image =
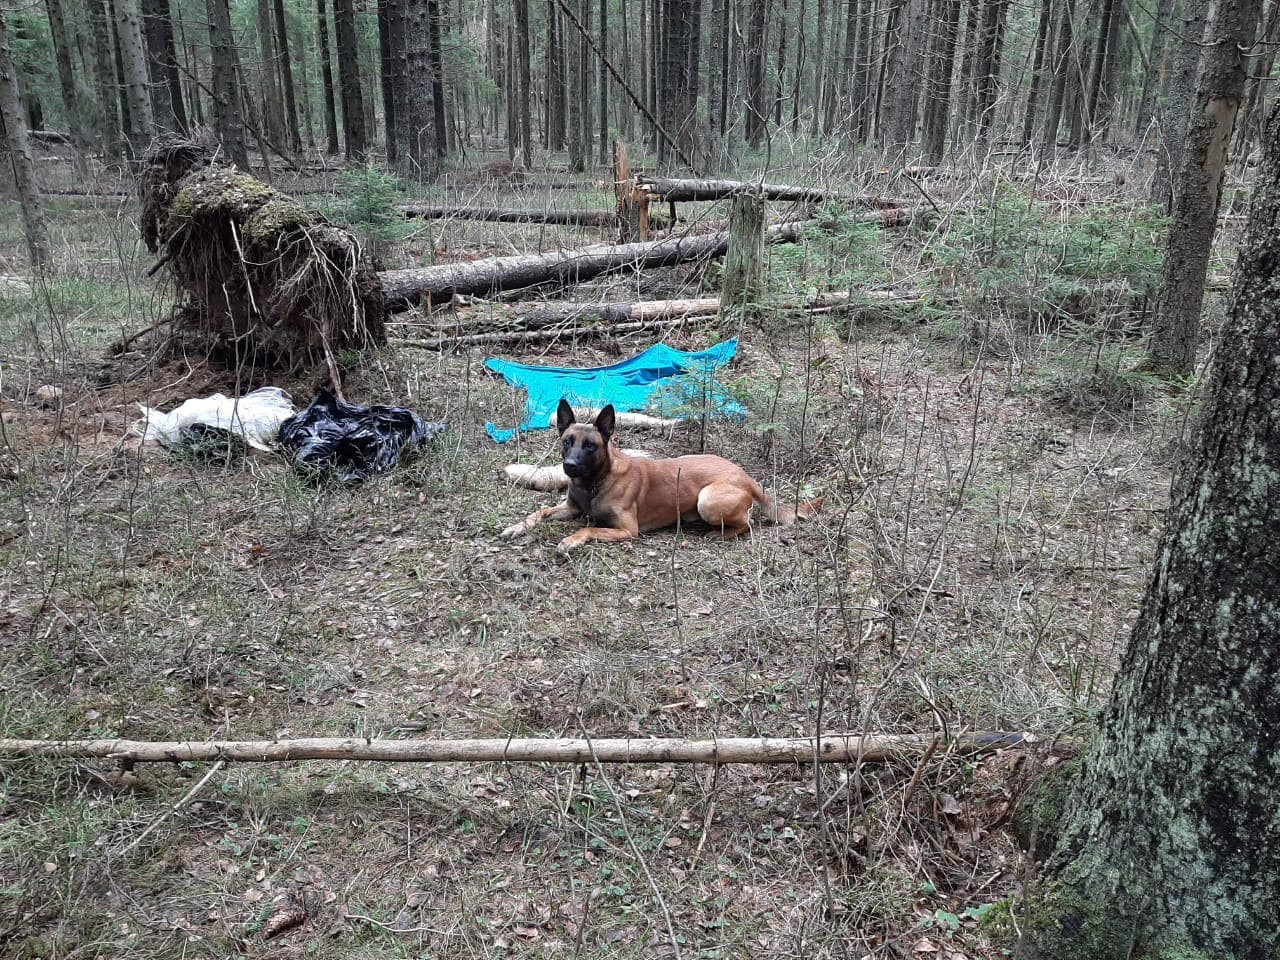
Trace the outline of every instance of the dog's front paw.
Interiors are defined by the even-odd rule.
[[[560,541],[556,548],[557,555],[568,558],[569,554],[581,546],[581,541],[576,540],[571,536]]]
[[[523,521],[509,526],[502,531],[499,535],[500,539],[505,540],[512,540],[527,533],[529,528]]]

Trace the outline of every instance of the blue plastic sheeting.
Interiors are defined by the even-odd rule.
[[[678,418],[702,415],[704,407],[709,416],[740,418],[746,413],[713,377],[714,370],[728,363],[736,353],[737,339],[731,339],[699,352],[684,352],[660,343],[633,357],[605,367],[589,368],[570,368],[529,365],[495,359],[486,360],[486,367],[502,376],[510,385],[527,391],[524,421],[515,429],[503,429],[487,422],[485,432],[499,444],[509,440],[520,431],[552,427],[557,407],[562,396],[576,407],[600,408],[612,402],[617,411],[646,411],[658,416]]]

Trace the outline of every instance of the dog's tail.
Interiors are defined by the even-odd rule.
[[[822,496],[799,503],[795,508],[779,504],[765,493],[764,489],[757,483],[753,492],[755,501],[768,521],[778,525],[789,526],[801,520],[807,520],[817,515],[824,501]]]

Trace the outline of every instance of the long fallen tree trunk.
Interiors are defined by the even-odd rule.
[[[31,758],[76,759],[96,758],[132,762],[226,761],[247,762],[276,762],[310,760],[355,760],[426,763],[459,762],[641,763],[768,764],[829,762],[876,763],[944,748],[959,756],[1030,746],[1040,741],[1026,733],[971,733],[955,737],[831,734],[816,738],[729,738],[701,740],[674,738],[634,739],[503,738],[446,740],[377,740],[361,738],[310,738],[258,741],[150,741],[110,739],[64,741],[0,739],[0,760]]]
[[[378,274],[390,311],[400,311],[417,304],[449,302],[455,295],[480,295],[550,283],[567,284],[579,283],[606,272],[625,268],[642,269],[710,259],[725,255],[730,240],[727,231],[626,244],[605,244],[552,253],[502,257],[421,268],[386,271]],[[799,241],[808,221],[792,221],[768,227],[765,238],[782,242]],[[900,209],[865,214],[868,219],[892,226],[906,218]]]
[[[543,341],[578,337],[626,334],[719,315],[721,300],[714,298],[592,303],[565,303],[543,302],[495,316],[485,316],[481,322],[466,322],[460,316],[445,326],[429,325],[428,329],[442,332],[431,338],[399,337],[392,341],[401,346],[432,350],[458,347]],[[864,291],[820,293],[808,298],[781,300],[763,304],[766,309],[829,312],[850,309],[870,309],[891,304],[900,306],[921,303],[925,297],[919,293],[895,290],[868,290]]]
[[[761,191],[766,200],[821,202],[827,200],[842,200],[880,209],[899,208],[910,203],[900,199],[871,196],[845,195],[817,188],[727,180],[656,178],[638,176],[635,180],[636,186],[661,200],[671,202],[724,200],[740,192]]]
[[[489,207],[461,207],[433,206],[421,204],[404,204],[396,208],[408,217],[419,219],[452,219],[491,222],[526,223],[603,227],[615,227],[618,221],[616,212],[607,210],[590,210],[580,209],[560,210],[548,209],[544,210]]]

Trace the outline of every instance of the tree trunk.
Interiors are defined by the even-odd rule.
[[[72,142],[75,152],[75,162],[79,168],[92,148],[85,126],[82,108],[75,81],[66,25],[61,0],[46,0],[46,8],[54,50],[61,94],[69,125]]]
[[[1008,0],[987,0],[984,15],[978,66],[976,99],[977,121],[980,141],[986,143],[995,114],[995,106],[999,91],[999,78],[1002,62],[1004,34]]]
[[[1244,89],[1247,51],[1253,40],[1260,13],[1260,0],[1222,0],[1214,27],[1215,41],[1206,55],[1206,65],[1186,134],[1164,266],[1164,286],[1154,318],[1146,367],[1163,375],[1187,376],[1193,372],[1207,269],[1218,218],[1228,145]]]
[[[1280,610],[1275,545],[1280,539],[1280,502],[1269,479],[1280,474],[1280,378],[1275,373],[1280,347],[1280,307],[1273,281],[1280,272],[1280,113],[1273,114],[1236,277],[1232,305],[1208,380],[1202,416],[1187,460],[1175,481],[1156,565],[1097,737],[1084,759],[1066,813],[1055,855],[1030,904],[1019,912],[1024,938],[1018,955],[1028,960],[1088,957],[1103,960],[1160,956],[1262,958],[1280,953],[1280,845],[1274,843],[1280,783],[1275,744],[1280,743]],[[1229,20],[1256,18],[1257,3],[1226,0]]]
[[[1182,166],[1182,154],[1190,116],[1195,99],[1197,80],[1201,65],[1204,34],[1206,29],[1209,0],[1184,0],[1180,28],[1182,38],[1178,45],[1168,86],[1165,107],[1161,112],[1162,134],[1156,172],[1152,185],[1152,201],[1168,210],[1172,209],[1174,198],[1174,182]]]
[[[941,0],[942,16],[934,55],[930,69],[929,91],[922,145],[926,163],[933,165],[940,164],[944,156],[953,98],[952,90],[960,12],[962,0]]]
[[[606,0],[599,0],[599,25],[600,61],[598,65],[598,90],[599,104],[598,113],[599,135],[599,160],[601,164],[608,163],[610,149],[608,105],[608,86],[609,78],[605,62],[609,55],[608,36],[608,13]]]
[[[339,79],[343,109],[344,142],[347,159],[353,162],[363,162],[368,151],[357,38],[352,0],[334,0],[334,23],[336,39]]]
[[[1034,134],[1045,65],[1052,18],[1053,0],[1042,0],[1036,38],[1030,86],[1024,118],[1022,137],[1022,144],[1029,147],[1033,142]]]
[[[1064,109],[1069,71],[1074,54],[1072,4],[1067,0],[1058,0],[1060,19],[1055,47],[1052,74],[1053,79],[1043,133],[1041,152],[1049,160],[1056,156],[1058,134]]]
[[[249,170],[240,110],[240,96],[236,76],[235,43],[227,0],[206,0],[206,11],[209,24],[210,40],[211,78],[213,96],[214,126],[223,150],[236,166],[245,171]]]
[[[499,291],[549,283],[571,284],[581,282],[609,271],[628,268],[641,269],[714,258],[725,255],[730,235],[722,232],[637,243],[595,246],[552,253],[514,256],[420,268],[388,271],[379,274],[390,310],[397,311],[421,302],[446,302],[456,295],[487,295]],[[767,229],[768,236],[782,241],[795,241],[801,237],[806,223],[797,221],[773,226]]]
[[[1260,137],[1266,88],[1273,85],[1271,80],[1275,62],[1277,42],[1280,37],[1280,2],[1271,0],[1266,9],[1265,24],[1260,37],[1261,43],[1254,47],[1255,54],[1249,64],[1249,77],[1234,150],[1242,162],[1248,159],[1255,138]]]
[[[919,45],[923,42],[925,33],[925,0],[900,0],[891,15],[897,22],[886,55],[884,140],[891,153],[902,159],[905,152],[914,140],[919,68]]]
[[[182,87],[173,32],[173,24],[169,0],[141,0],[145,38],[149,64],[151,102],[155,124],[159,130],[186,133],[189,127],[182,95]]]
[[[518,88],[519,134],[522,162],[526,170],[532,167],[531,100],[531,74],[528,0],[514,0],[516,39],[518,46]],[[433,5],[438,1],[430,0]]]
[[[338,154],[337,121],[331,57],[329,42],[328,19],[325,0],[316,0],[317,8],[317,37],[321,67],[324,107],[324,116],[327,154],[333,155]]]
[[[788,0],[781,0],[781,7],[778,20],[778,41],[775,76],[776,80],[774,99],[773,120],[776,129],[782,127],[782,109],[785,96],[784,83],[786,72],[786,62],[787,40],[789,32],[787,21]],[[700,5],[700,0],[695,0],[695,11]]]
[[[145,153],[155,133],[155,128],[148,89],[149,83],[146,67],[146,58],[141,19],[136,0],[115,0],[121,67],[124,77],[125,93],[129,107],[130,139],[135,158],[141,158]]]
[[[1174,13],[1174,0],[1158,0],[1148,61],[1151,68],[1144,72],[1134,131],[1139,138],[1146,136],[1155,112],[1157,95],[1164,72],[1166,41],[1170,34],[1169,25]]]
[[[729,235],[722,281],[721,298],[722,316],[731,319],[740,319],[757,304],[763,291],[764,226],[766,217],[765,198],[758,192],[742,192],[733,196]]]
[[[431,69],[430,73],[432,100],[433,139],[437,159],[443,159],[448,153],[448,123],[445,97],[444,68],[441,39],[441,0],[427,0],[428,34]],[[521,81],[525,102],[521,118],[523,142],[526,146],[526,168],[532,149],[528,104],[529,76],[529,56],[526,42],[521,53]],[[527,0],[518,0],[524,7],[527,15]]]
[[[402,137],[401,125],[397,121],[397,103],[404,89],[407,76],[399,73],[401,49],[404,36],[397,34],[397,21],[401,20],[399,0],[376,0],[381,88],[385,137],[385,154],[388,165],[402,172],[400,152]]]
[[[5,139],[24,225],[24,231],[31,263],[36,271],[42,272],[52,264],[52,251],[35,176],[26,123],[18,85],[18,75],[12,58],[7,19],[8,11],[0,6],[0,119],[3,123]]]
[[[417,78],[414,82],[405,84],[403,96],[396,101],[404,107],[404,117],[398,117],[398,125],[404,131],[408,157],[402,159],[402,168],[417,179],[429,179],[438,169],[438,155],[434,141],[434,114],[432,100],[431,84],[423,79],[430,76],[431,66],[429,11],[427,0],[403,0],[404,74],[405,78]]]
[[[765,136],[767,123],[767,106],[765,102],[766,44],[766,34],[769,0],[751,0],[751,15],[745,53],[747,86],[745,135],[748,142],[753,148],[759,146]]]
[[[1121,14],[1122,0],[1103,0],[1101,18],[1098,28],[1098,39],[1094,52],[1092,79],[1089,90],[1088,105],[1085,115],[1084,142],[1089,143],[1094,137],[1103,135],[1110,117],[1112,93],[1110,89],[1110,80],[1114,72],[1115,50],[1118,40],[1118,28]]]
[[[118,92],[116,88],[113,64],[112,35],[104,0],[87,0],[94,53],[94,74],[97,85],[97,130],[106,159],[110,162],[117,162],[121,156],[120,143],[122,128],[120,120]]]
[[[273,0],[280,69],[280,81],[283,89],[288,129],[288,142],[290,149],[296,152],[301,149],[301,131],[295,89],[284,5],[282,0]]]
[[[259,70],[262,92],[263,114],[266,127],[264,132],[267,138],[279,143],[284,141],[283,109],[277,69],[275,44],[271,23],[270,0],[255,0],[256,22],[261,60]]]

